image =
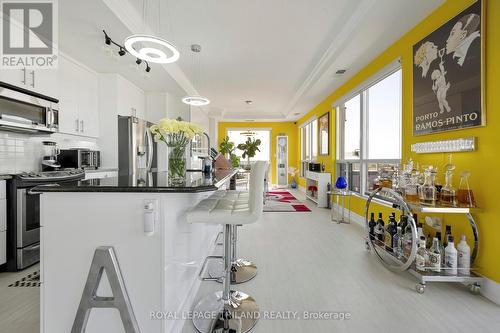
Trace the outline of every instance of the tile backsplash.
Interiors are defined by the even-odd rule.
[[[42,147],[41,141],[53,141],[57,142],[60,149],[77,148],[86,148],[98,150],[97,139],[85,138],[64,134],[57,133],[49,136],[45,135],[30,135],[10,132],[0,131],[0,174],[5,173],[16,173],[34,171],[41,171]]]

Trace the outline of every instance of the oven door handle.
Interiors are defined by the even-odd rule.
[[[25,248],[25,250],[32,251],[32,250],[36,250],[40,248],[40,244],[34,244],[36,245],[29,246]]]

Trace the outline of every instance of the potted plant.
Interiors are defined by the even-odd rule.
[[[255,157],[257,151],[261,152],[260,151],[259,147],[261,143],[261,140],[248,137],[247,141],[244,143],[239,144],[237,147],[238,149],[243,151],[242,158],[247,158],[247,169],[250,169],[250,158]]]
[[[229,137],[227,135],[220,144],[219,146],[219,150],[227,159],[228,155],[231,162],[232,166],[236,168],[240,165],[240,157],[234,154],[234,152],[236,148],[234,146],[234,142],[229,141]]]
[[[234,143],[234,142],[229,141],[229,137],[227,135],[222,141],[219,146],[219,152],[223,154],[226,158],[232,154],[233,154],[234,150],[235,150]]]
[[[156,142],[162,141],[167,145],[168,151],[168,165],[169,183],[172,185],[184,185],[186,169],[186,148],[189,142],[193,139],[195,135],[203,133],[202,128],[195,124],[188,122],[165,118],[159,121],[158,125],[152,125],[150,128]]]

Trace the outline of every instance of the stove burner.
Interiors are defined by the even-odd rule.
[[[83,178],[85,173],[83,170],[77,169],[72,170],[51,171],[39,172],[24,172],[15,176],[18,179],[27,181],[46,180],[53,180],[53,181],[69,179],[76,179]]]

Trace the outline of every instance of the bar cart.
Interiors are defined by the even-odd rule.
[[[365,222],[367,233],[365,240],[365,244],[368,251],[373,251],[376,255],[377,259],[387,268],[392,271],[397,272],[407,271],[418,280],[414,290],[423,295],[427,282],[450,282],[466,284],[472,293],[478,294],[483,278],[471,271],[469,275],[447,275],[443,272],[439,273],[433,272],[420,272],[415,269],[415,261],[417,249],[417,225],[412,216],[413,213],[431,213],[454,214],[465,214],[471,226],[474,238],[474,246],[471,252],[471,267],[478,254],[479,242],[479,236],[476,223],[471,213],[472,208],[452,207],[430,207],[409,203],[397,192],[392,189],[381,187],[370,193],[365,208]],[[411,228],[412,234],[412,241],[411,250],[408,258],[397,258],[382,245],[374,237],[370,237],[369,220],[370,205],[374,198],[380,199],[392,203],[394,209],[398,209],[408,217],[408,223]]]

